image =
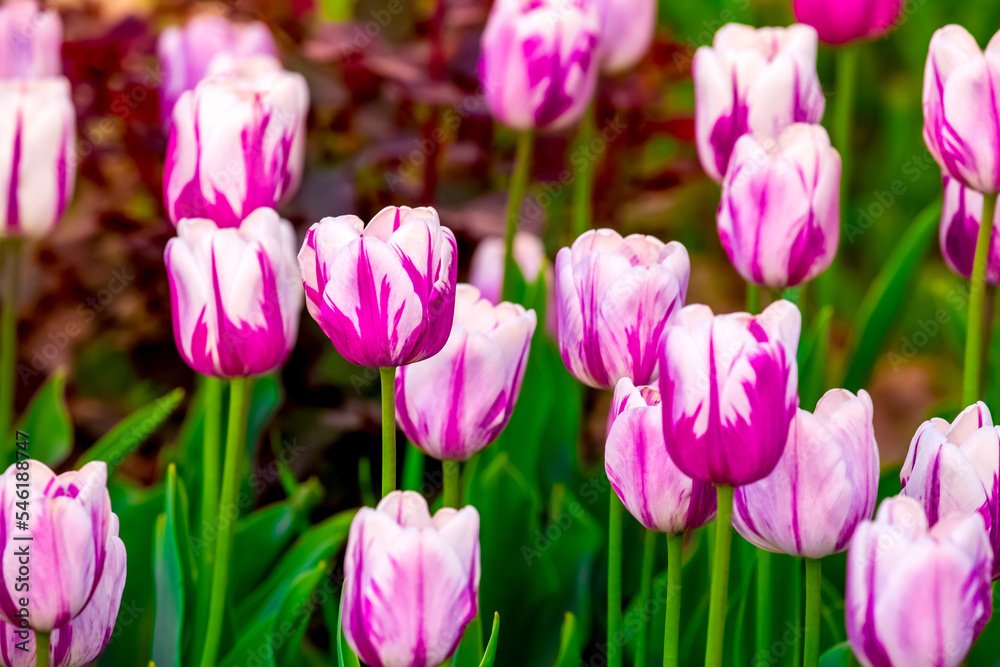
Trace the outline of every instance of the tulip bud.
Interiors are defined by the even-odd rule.
[[[654,237],[635,234],[624,238],[610,228],[585,232],[568,248],[560,249],[556,259],[556,292],[559,344],[563,360],[570,372],[579,380],[592,387],[612,389],[623,376],[640,385],[652,383],[657,376],[657,346],[664,328],[684,304],[690,272],[690,261],[686,249],[678,242],[664,243]]]
[[[985,402],[978,402],[964,410],[951,424],[938,417],[922,423],[914,436],[900,474],[903,494],[921,503],[932,526],[940,519],[954,513],[981,513],[989,534],[993,552],[999,559],[994,561],[993,579],[1000,579],[1000,488],[997,481],[1000,477],[1000,437]]]
[[[454,321],[450,336],[442,350],[432,357],[400,368],[395,379],[396,406],[399,423],[407,436],[419,449],[440,460],[466,460],[496,439],[509,422],[519,393],[525,370],[532,336],[536,326],[535,312],[507,302],[492,306],[472,285],[460,284],[456,288]]]
[[[177,226],[178,235],[167,243],[165,258],[170,284],[174,334],[177,348],[187,364],[197,372],[214,377],[245,377],[265,373],[281,365],[286,359],[296,340],[302,297],[295,255],[295,230],[272,209],[261,208],[251,213],[238,228],[219,228],[209,219],[183,219]]]
[[[936,31],[931,40],[925,68],[923,89],[924,137],[928,149],[945,172],[966,186],[983,193],[997,193],[1000,188],[1000,102],[995,91],[996,81],[1000,79],[1000,32],[993,36],[984,53],[966,29],[957,25],[950,25]]]
[[[345,557],[343,605],[342,612],[344,633],[352,649],[364,663],[372,667],[424,667],[441,664],[454,653],[467,625],[477,614],[480,573],[479,514],[474,507],[440,509],[432,519],[425,499],[419,493],[394,491],[381,500],[375,509],[363,507],[352,521]]]
[[[75,138],[75,112],[71,101],[69,81],[62,76],[41,79],[21,80],[0,80],[0,191],[0,237],[13,236],[41,237],[51,231],[61,216],[73,192],[76,165],[73,150]]]
[[[13,0],[0,5],[0,79],[33,79],[58,76],[62,74],[61,50],[63,38],[63,26],[58,13],[52,10],[41,11],[36,0]]]
[[[598,44],[601,32],[597,9],[590,0],[499,0],[494,4],[482,37],[482,55],[479,64],[480,81],[491,113],[500,122],[516,130],[565,128],[579,120],[593,97],[600,62]]]
[[[545,328],[554,339],[556,335],[557,327],[556,321],[555,282],[552,266],[546,258],[544,246],[540,238],[528,232],[518,231],[515,235],[513,245],[514,258],[521,272],[529,284],[536,282],[540,277],[544,277],[546,292]],[[505,243],[503,237],[488,237],[478,242],[470,261],[468,283],[479,289],[481,297],[496,305],[501,301],[505,254]]]
[[[971,278],[978,233],[982,217],[984,196],[980,192],[963,186],[959,181],[944,173],[943,178],[943,202],[939,241],[942,254],[947,265],[958,275],[967,279]],[[997,210],[992,221],[993,226],[986,272],[986,282],[991,285],[1000,285],[1000,234],[997,229],[1000,224],[1000,210]]]
[[[434,208],[387,207],[378,213],[366,227],[359,217],[351,215],[324,218],[309,229],[298,257],[309,311],[343,357],[352,363],[370,367],[398,367],[431,357],[443,348],[451,332],[455,306],[457,243],[451,230],[441,224]]]
[[[622,72],[636,65],[648,51],[652,43],[656,27],[657,13],[657,0],[596,0],[601,22],[601,70],[612,74]]]
[[[879,37],[887,33],[900,16],[903,5],[902,0],[792,0],[793,10],[796,21],[812,26],[817,30],[819,39],[828,44],[839,45],[854,41]]]
[[[875,509],[879,474],[879,454],[872,425],[873,408],[870,396],[862,389],[857,396],[843,389],[832,389],[821,398],[813,414],[799,408],[789,430],[787,445],[776,467],[766,478],[735,489],[733,525],[747,541],[765,550],[812,558],[822,558],[845,549],[859,522],[870,518]]]
[[[698,48],[691,65],[695,87],[695,135],[700,161],[705,172],[720,183],[726,173],[735,144],[742,135],[749,133],[757,135],[759,139],[775,138],[789,125],[800,122],[818,123],[823,115],[825,101],[816,71],[817,35],[812,27],[796,24],[788,28],[755,28],[738,24],[727,24],[716,33],[712,46]]]
[[[693,479],[717,485],[738,486],[751,483],[768,476],[781,458],[798,402],[796,357],[802,318],[796,305],[781,299],[756,316],[740,313],[716,315],[705,305],[692,305],[681,310],[675,322],[664,330],[660,351],[660,389],[667,451],[678,468]]]
[[[164,196],[169,217],[176,224],[181,218],[208,218],[221,227],[236,227],[254,210],[262,207],[273,208],[287,201],[297,189],[303,169],[305,141],[305,123],[309,102],[305,80],[301,75],[283,70],[274,58],[260,56],[242,63],[235,72],[215,74],[181,96],[175,107],[164,169]]]
[[[989,573],[992,569],[992,555],[981,518],[977,515],[952,515],[928,530],[927,520],[919,504],[909,498],[898,496],[882,501],[874,521],[862,521],[850,543],[847,560],[846,609],[847,634],[855,656],[864,666],[957,667],[990,617],[992,605]]]
[[[762,144],[753,135],[745,135],[738,140],[724,180],[717,221],[721,242],[731,262],[746,281],[773,288],[793,287],[815,277],[829,267],[837,252],[840,230],[840,203],[841,159],[836,150],[832,148],[826,131],[819,125],[795,124],[785,129],[776,139],[765,139]]]
[[[605,466],[610,483],[630,513],[648,530],[672,534],[695,529],[713,520],[716,512],[716,493],[709,485],[693,480],[680,471],[670,458],[664,445],[663,421],[658,388],[648,386],[636,387],[629,378],[622,378],[616,386],[611,409],[612,424],[607,439],[605,454]]]

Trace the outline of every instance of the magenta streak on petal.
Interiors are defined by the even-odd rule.
[[[56,165],[57,201],[53,223],[62,216],[67,204],[69,185],[68,153],[70,140],[68,128],[64,128],[60,154],[57,160]]]
[[[708,358],[709,366],[709,390],[708,403],[709,411],[706,429],[703,440],[708,462],[709,473],[713,480],[725,480],[728,476],[728,465],[724,454],[722,440],[724,436],[722,432],[721,413],[719,402],[720,398],[718,383],[718,373],[714,350],[715,343],[714,336],[714,319],[710,325]]]
[[[753,211],[755,224],[753,225],[754,233],[754,244],[752,256],[752,264],[751,268],[754,282],[761,283],[764,281],[763,271],[761,265],[761,240],[764,233],[764,227],[763,223],[766,218],[768,205],[768,181],[765,181],[760,188],[759,200],[757,203],[757,210]]]
[[[465,402],[463,401],[465,372],[464,371],[468,342],[467,334],[454,360],[450,375],[450,399],[447,404],[451,409],[446,409],[447,415],[442,436],[442,449],[444,454],[460,455],[463,445],[463,436],[461,426],[464,416]]]
[[[875,608],[876,602],[875,597],[879,594],[875,589],[875,574],[879,545],[877,539],[871,539],[871,552],[867,555],[866,588],[867,593],[865,617],[860,633],[862,637],[862,653],[874,667],[893,667],[884,647],[878,637],[875,625]]]
[[[13,144],[8,189],[7,212],[7,225],[8,233],[16,233],[20,228],[18,197],[18,190],[23,128],[22,111],[19,106],[16,115],[16,126]]]
[[[0,658],[4,665],[13,665],[13,659],[11,655],[8,651],[8,645],[13,645],[16,640],[13,634],[14,630],[13,626],[5,622],[0,622]]]
[[[938,523],[941,498],[940,462],[941,452],[940,447],[935,455],[929,482],[929,488],[925,490],[928,495],[926,506],[928,517],[929,525],[932,526]]]
[[[417,591],[417,635],[413,653],[414,655],[412,663],[414,667],[427,667],[426,625],[425,584],[425,570],[423,539],[417,541],[416,567],[417,577],[416,587]]]
[[[348,553],[347,558],[351,558],[356,565],[353,580],[347,582],[353,589],[351,597],[354,603],[350,609],[342,609],[341,614],[347,613],[350,617],[343,624],[344,629],[349,631],[359,657],[366,663],[370,665],[380,665],[378,653],[372,644],[369,635],[371,631],[367,621],[370,617],[370,604],[367,600],[362,587],[367,576],[364,550],[365,534],[365,522],[359,522],[357,536],[352,555]]]
[[[808,217],[800,228],[790,251],[787,284],[793,286],[803,281],[809,273],[816,259],[822,257],[825,251],[826,240],[821,225],[817,224],[813,198],[814,198],[818,187],[818,177],[820,172],[819,153],[815,153],[814,178],[811,184],[806,182],[804,174],[800,164],[796,166],[804,192],[808,193],[809,201]]]
[[[1,562],[9,542],[8,534],[7,498],[7,492],[5,491],[0,497],[0,560]],[[0,609],[8,619],[13,619],[17,618],[18,607],[14,602],[10,595],[10,591],[6,581],[4,585],[0,586]]]
[[[586,286],[589,293],[580,295],[581,300],[582,330],[581,346],[582,358],[586,372],[598,385],[607,386],[610,382],[610,377],[605,366],[597,332],[594,327],[596,322],[598,309],[595,279],[591,279]],[[600,270],[595,264],[595,271]]]
[[[435,325],[429,322],[436,314],[429,312],[429,304],[433,282],[432,267],[434,260],[432,231],[425,225],[427,249],[427,267],[417,267],[410,256],[403,249],[391,244],[390,245],[396,253],[413,286],[414,292],[420,301],[424,322],[431,326],[419,326],[407,339],[404,350],[407,357],[413,356],[426,357],[424,348],[428,342],[427,330]],[[400,223],[400,214],[397,208],[394,225],[397,230]],[[397,315],[397,319],[401,315],[401,311]]]
[[[734,509],[752,533],[763,539],[763,536],[753,519],[753,516],[747,503],[746,493],[742,487],[736,489],[734,496]],[[692,498],[692,508],[694,503]]]
[[[791,520],[793,533],[795,541],[796,551],[801,555],[802,549],[801,533],[799,523],[799,510],[798,467],[799,465],[797,448],[799,435],[799,430],[798,425],[793,423],[792,428],[796,430],[794,435],[796,450],[789,453],[792,460],[792,468],[790,476],[791,512]]]
[[[717,171],[725,176],[736,141],[749,131],[748,120],[749,109],[739,96],[737,74],[734,65],[731,75],[733,86],[733,106],[729,113],[721,115],[716,121],[712,129],[709,139],[714,151]]]
[[[988,513],[989,532],[994,558],[992,577],[995,579],[1000,578],[1000,477],[994,473],[993,480],[992,492],[988,494],[988,498],[985,507]],[[988,518],[984,515],[984,519]]]
[[[641,415],[637,420],[639,428],[634,433],[635,440],[633,448],[637,472],[634,481],[638,488],[640,505],[641,520],[646,528],[655,528],[655,523],[650,509],[646,486],[647,482],[647,449],[648,445],[646,429],[641,427]]]
[[[945,643],[942,613],[941,587],[943,574],[940,570],[940,566],[935,563],[934,570],[931,574],[932,582],[932,591],[933,603],[931,607],[935,628],[936,641],[935,645],[938,651],[937,658],[935,661],[935,665],[943,666],[947,664],[947,651]]]
[[[67,665],[70,664],[71,650],[72,646],[73,628],[72,623],[68,623],[58,628],[59,632],[58,640],[51,644],[51,648],[52,658],[51,663],[55,666]],[[110,635],[111,627],[105,632]],[[95,581],[100,581],[96,578]]]
[[[305,241],[307,246],[313,250],[314,256],[314,270],[316,278],[316,285],[311,285],[304,280],[304,287],[306,295],[309,301],[317,306],[321,306],[322,302],[322,295],[329,280],[326,265],[320,255],[320,251],[317,245],[316,238],[316,229],[310,228],[307,232]]]

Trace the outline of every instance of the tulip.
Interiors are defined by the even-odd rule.
[[[295,233],[290,223],[280,218],[274,210],[263,208],[252,212],[238,228],[219,228],[213,221],[204,219],[183,219],[177,226],[178,235],[167,243],[165,258],[170,284],[174,335],[177,348],[186,363],[196,371],[205,375],[227,378],[246,377],[265,373],[281,365],[286,359],[296,340],[302,296],[295,256]]]
[[[919,504],[907,497],[893,497],[882,502],[874,521],[864,521],[859,525],[849,546],[847,562],[846,621],[848,637],[855,656],[866,667],[898,666],[915,667],[956,667],[961,664],[973,641],[989,618],[992,610],[990,583],[992,555],[981,518],[977,515],[951,515],[928,530],[927,520]]]
[[[889,31],[900,16],[903,5],[902,0],[793,0],[792,4],[796,21],[815,27],[820,40],[828,44],[839,45],[854,41],[880,37]]]
[[[939,240],[942,254],[947,265],[958,275],[971,280],[976,243],[983,212],[983,195],[975,190],[965,187],[958,181],[944,173],[943,178],[943,205]],[[997,228],[1000,223],[1000,210],[993,218],[993,228],[986,272],[986,282],[991,285],[1000,285],[1000,236],[997,232]]]
[[[930,526],[952,513],[980,513],[989,532],[993,552],[996,557],[992,574],[994,579],[1000,579],[1000,437],[993,423],[990,411],[983,402],[978,402],[964,410],[951,424],[938,417],[922,423],[914,436],[900,474],[902,494],[919,502],[924,507]]]
[[[857,396],[843,389],[832,389],[819,400],[814,413],[799,408],[790,428],[784,452],[770,475],[756,482],[737,488],[735,492],[734,527],[750,543],[769,551],[818,559],[845,549],[858,524],[871,517],[875,509],[879,472],[879,455],[872,424],[873,408],[870,396],[862,389]]]
[[[520,231],[515,234],[513,245],[513,254],[517,265],[527,282],[531,285],[543,277],[546,291],[545,306],[545,328],[554,339],[557,329],[555,299],[555,283],[552,267],[546,257],[544,246],[540,238],[528,232]],[[488,237],[478,242],[470,261],[468,283],[479,289],[481,297],[496,305],[501,301],[504,273],[505,250],[503,237]]]
[[[61,50],[63,38],[63,27],[58,13],[52,10],[42,11],[34,0],[12,0],[0,6],[0,79],[33,79],[58,76],[62,74]]]
[[[700,161],[705,172],[715,180],[722,182],[738,137],[748,133],[756,134],[760,140],[777,137],[787,126],[797,122],[818,123],[823,115],[825,102],[816,71],[817,33],[812,27],[800,24],[785,28],[754,28],[738,24],[727,24],[716,33],[712,46],[698,48],[691,65],[695,88],[695,135]]]
[[[309,311],[342,356],[352,363],[381,368],[401,366],[431,357],[443,348],[451,332],[455,305],[457,243],[451,230],[441,224],[434,208],[387,207],[378,213],[366,227],[359,217],[351,215],[324,218],[309,229],[298,257]]]
[[[63,76],[28,80],[0,80],[0,164],[0,236],[17,236],[40,237],[50,232],[62,214],[72,194],[76,168],[73,150],[75,139],[75,113],[71,99],[69,82]]]
[[[796,354],[802,318],[794,304],[781,299],[756,316],[740,313],[715,316],[707,305],[692,305],[681,310],[674,324],[667,327],[662,338],[660,358],[660,381],[666,449],[679,470],[696,480],[717,485],[739,486],[760,480],[770,474],[781,457],[798,403]]]
[[[309,102],[305,80],[301,75],[283,70],[274,58],[260,56],[240,65],[236,72],[216,74],[202,81],[196,88],[181,95],[175,107],[164,169],[164,196],[169,217],[176,224],[181,218],[208,218],[221,227],[236,227],[253,211],[261,207],[273,208],[287,201],[297,189],[302,174],[305,144],[305,123]]]
[[[745,281],[774,288],[791,287],[810,280],[828,268],[837,252],[840,230],[840,192],[841,162],[839,154],[832,148],[826,131],[819,125],[795,124],[785,129],[776,140],[767,139],[761,144],[755,136],[745,135],[737,141],[724,182],[717,220],[721,242],[731,262]]]
[[[477,614],[480,573],[479,515],[474,507],[440,509],[432,518],[425,499],[418,493],[393,491],[374,509],[363,507],[352,522],[345,556],[343,606],[343,630],[350,646],[362,661],[371,667],[427,667],[441,664],[454,653],[467,625]]]
[[[556,294],[559,344],[564,364],[577,379],[592,387],[613,389],[621,377],[629,377],[637,385],[650,384],[657,376],[657,346],[662,333],[674,315],[683,307],[690,273],[690,261],[686,249],[678,242],[664,243],[654,237],[635,234],[624,238],[610,228],[585,232],[568,248],[560,249],[556,259]]]
[[[602,28],[600,41],[601,55],[601,70],[613,74],[625,71],[638,63],[648,51],[652,43],[656,27],[657,11],[657,0],[598,0],[597,4]]]
[[[491,113],[497,120],[516,130],[546,129],[557,130],[571,125],[580,119],[590,103],[595,88],[600,58],[598,46],[601,30],[597,9],[590,0],[498,0],[493,6],[482,37],[482,55],[479,64],[480,81]]]
[[[507,302],[493,306],[471,285],[461,284],[456,287],[454,321],[450,336],[442,350],[432,357],[401,368],[395,378],[396,412],[403,431],[418,448],[440,460],[464,461],[495,440],[510,421],[523,379],[531,340],[536,324],[535,312]]]
[[[220,55],[228,55],[243,58],[260,55],[278,58],[278,50],[268,26],[260,22],[235,23],[221,16],[205,14],[192,17],[183,27],[171,26],[162,32],[157,43],[157,53],[160,63],[162,81],[160,89],[162,118],[169,120],[176,102],[183,92],[193,89],[207,74],[215,58]]]

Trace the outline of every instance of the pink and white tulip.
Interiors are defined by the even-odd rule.
[[[454,314],[457,267],[457,244],[453,232],[440,223],[437,212],[432,208],[386,207],[365,226],[361,219],[353,215],[325,218],[310,228],[298,256],[309,311],[342,356],[352,363],[372,367],[398,367],[431,357],[443,348],[451,332]]]
[[[531,284],[544,277],[546,292],[545,328],[554,339],[556,337],[557,323],[554,274],[551,263],[547,260],[542,240],[536,235],[523,231],[518,231],[515,235],[513,245],[514,259],[526,281]],[[502,293],[505,255],[505,240],[501,237],[486,237],[478,243],[471,257],[469,269],[468,282],[479,290],[482,297],[495,305],[500,302]]]
[[[0,79],[34,79],[58,76],[62,74],[61,50],[63,38],[63,26],[58,13],[52,10],[42,11],[35,0],[12,0],[0,5]]]
[[[265,373],[283,364],[295,343],[303,297],[295,252],[295,230],[272,209],[261,208],[251,213],[238,228],[220,228],[208,219],[183,219],[177,226],[178,235],[167,243],[165,258],[170,284],[174,334],[177,348],[186,363],[197,372],[214,377],[246,377]]]
[[[984,196],[978,191],[965,187],[955,179],[944,173],[943,178],[943,202],[939,241],[943,258],[950,269],[958,275],[967,279],[971,278],[978,233],[983,213]],[[987,284],[994,285],[1000,284],[1000,209],[997,209],[993,219],[989,254],[987,259],[986,280]]]
[[[887,33],[899,18],[904,4],[902,0],[793,0],[792,5],[796,21],[812,26],[817,30],[820,41],[828,44],[839,45],[858,40],[877,38]]]
[[[649,50],[654,37],[657,19],[657,0],[596,0],[601,20],[601,35],[600,42],[602,71],[612,74],[619,73],[629,69],[638,63]]]
[[[462,509],[442,508],[432,518],[423,496],[414,492],[394,491],[381,500],[376,509],[362,508],[352,522],[345,556],[343,606],[343,630],[350,646],[362,661],[371,667],[429,667],[442,664],[454,653],[466,627],[477,613],[480,573],[479,514],[471,505]]]
[[[798,404],[796,355],[801,327],[801,316],[797,306],[783,299],[771,304],[757,317],[742,313],[714,315],[708,306],[694,305],[684,308],[663,334],[660,357],[660,389],[667,451],[678,468],[693,479],[716,485],[739,486],[761,480],[772,472],[781,458]]]
[[[657,378],[657,347],[664,328],[684,305],[690,272],[689,256],[683,245],[677,242],[664,243],[655,237],[634,234],[624,238],[610,228],[585,232],[568,248],[560,249],[556,259],[556,304],[558,316],[558,338],[563,361],[571,373],[580,381],[592,387],[613,389],[620,378],[629,377],[637,385],[649,384]]]

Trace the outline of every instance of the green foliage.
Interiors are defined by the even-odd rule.
[[[184,398],[184,389],[178,388],[133,412],[116,425],[85,452],[81,457],[77,467],[81,467],[90,461],[101,460],[108,464],[109,469],[113,469],[140,445],[147,440],[172,413]]]
[[[32,399],[17,425],[17,430],[26,433],[30,436],[30,445],[29,456],[54,468],[67,459],[73,449],[74,433],[73,425],[65,401],[66,371],[60,368],[45,382]]]

